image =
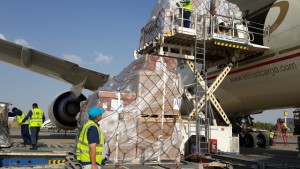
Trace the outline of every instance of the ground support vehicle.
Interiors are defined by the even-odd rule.
[[[42,144],[38,145],[38,150],[33,151],[28,149],[31,147],[28,145],[24,148],[22,144],[17,143],[13,143],[10,147],[6,148],[1,148],[0,151],[0,167],[15,167],[36,166],[46,166],[51,167],[51,165],[53,165],[57,167],[57,164],[64,163],[65,161],[66,153],[70,151],[73,151],[74,147],[74,145],[61,144],[49,144],[51,145]]]

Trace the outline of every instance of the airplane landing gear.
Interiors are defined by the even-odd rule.
[[[257,138],[257,146],[261,148],[265,148],[269,146],[269,136],[265,133],[258,133]]]
[[[254,132],[248,132],[246,133],[245,133],[243,137],[240,137],[240,140],[242,144],[241,145],[246,147],[253,148],[258,147],[262,148],[266,148],[269,144],[269,142],[268,135],[264,133]]]
[[[246,133],[244,139],[243,137],[244,145],[245,146],[251,148],[255,148],[257,144],[257,133],[248,132],[250,133]]]
[[[251,148],[259,147],[262,148],[268,147],[269,143],[269,137],[265,132],[255,131],[252,130],[253,123],[252,120],[254,119],[249,116],[244,116],[239,118],[231,119],[234,121],[233,131],[234,133],[238,133],[240,137],[240,145],[243,146]]]

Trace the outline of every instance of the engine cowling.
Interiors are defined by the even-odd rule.
[[[52,102],[49,107],[49,117],[53,125],[57,126],[57,127],[62,129],[69,130],[76,129],[77,127],[77,121],[75,118],[78,112],[80,112],[80,102],[86,100],[86,97],[82,94],[78,97],[75,96],[71,91],[67,91],[57,96]]]

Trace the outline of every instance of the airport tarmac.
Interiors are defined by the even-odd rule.
[[[240,154],[248,155],[251,154],[255,154],[259,155],[268,154],[282,155],[291,156],[297,156],[298,152],[297,137],[299,136],[293,136],[288,138],[288,143],[286,144],[284,144],[283,140],[280,136],[277,140],[277,143],[273,146],[268,147],[270,148],[258,148],[252,149],[254,148],[249,148],[241,147],[240,152]]]
[[[285,145],[281,137],[278,138],[277,141],[276,145],[272,146],[269,148],[249,148],[241,147],[240,152],[240,154],[259,154],[259,155],[267,153],[267,154],[271,153],[271,154],[275,153],[276,155],[277,151],[280,151],[279,155],[282,154],[293,156],[297,155],[298,151],[297,138],[298,136],[288,137],[288,143],[289,144]],[[40,134],[39,135],[39,143],[48,144],[59,144],[57,143],[66,144],[74,144],[77,133],[76,131],[65,131],[63,130],[59,132],[55,132],[51,131],[41,130]],[[22,139],[20,135],[20,128],[11,128],[10,131],[11,137],[13,140],[13,142],[20,143],[22,143]]]
[[[264,168],[285,168],[286,164],[288,163],[295,166],[289,168],[298,168],[300,161],[300,157],[297,157],[299,152],[297,148],[298,147],[297,142],[298,136],[288,137],[288,144],[284,145],[282,138],[278,138],[276,145],[268,148],[250,148],[240,147],[240,155],[225,155],[216,157],[215,155],[211,156],[221,161],[230,161],[235,164],[234,168],[238,168],[239,164],[247,164],[246,167],[239,167],[242,168],[248,168],[247,166],[259,166],[255,168],[261,168],[260,165],[264,165]],[[74,147],[75,139],[77,134],[76,131],[67,132],[63,131],[57,132],[59,133],[48,131],[50,132],[41,130],[39,138],[39,144],[46,145],[56,144],[67,145]],[[20,128],[12,128],[10,131],[13,142],[17,143],[21,143],[22,139],[20,135]],[[104,168],[109,168],[109,166],[105,166]]]
[[[39,144],[74,144],[77,133],[77,131],[67,131],[61,130],[60,132],[56,132],[44,130],[41,130],[39,134],[39,141],[38,139]],[[11,138],[13,142],[18,143],[22,143],[23,141],[21,137],[21,132],[20,128],[11,128],[10,131]]]

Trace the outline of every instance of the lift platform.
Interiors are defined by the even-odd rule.
[[[260,28],[264,26],[249,21],[231,18],[220,15],[201,15],[193,14],[193,19],[190,20],[191,24],[189,28],[182,27],[184,19],[173,15],[172,20],[173,20],[169,31],[163,34],[158,34],[157,36],[134,52],[135,58],[140,54],[144,55],[147,54],[155,54],[160,56],[177,58],[180,59],[194,60],[195,52],[195,42],[198,40],[204,40],[206,45],[206,54],[208,60],[215,60],[229,56],[225,51],[234,51],[235,54],[243,57],[250,57],[256,54],[269,50],[269,47],[264,46],[253,43],[255,37],[264,37],[269,36],[269,28]],[[217,20],[226,20],[232,20],[232,24],[224,26],[217,24]],[[247,25],[258,25],[257,27]],[[254,31],[248,31],[249,28]]]
[[[14,143],[10,146],[12,147],[5,148],[1,148],[0,151],[0,166],[5,167],[11,167],[32,166],[50,165],[55,164],[64,164],[66,161],[66,153],[74,150],[74,145],[68,144],[48,144],[50,145],[43,144],[39,144],[38,146],[38,150],[33,151],[28,149],[32,146],[28,145],[24,147],[22,144],[18,143]]]
[[[215,107],[218,113],[226,124],[230,125],[229,119],[213,94],[228,74],[235,63],[259,54],[270,48],[254,43],[256,38],[260,39],[269,36],[269,27],[244,20],[216,14],[212,15],[209,13],[203,14],[199,14],[195,11],[191,12],[191,17],[187,20],[183,15],[184,7],[179,7],[172,11],[165,11],[165,21],[171,21],[169,25],[164,24],[163,32],[156,34],[158,36],[149,35],[154,38],[145,38],[150,29],[143,32],[146,34],[141,36],[144,37],[143,42],[140,48],[133,52],[136,58],[140,55],[157,55],[163,57],[169,57],[181,60],[188,65],[195,79],[193,84],[188,84],[190,90],[184,89],[187,99],[192,102],[194,106],[193,110],[189,112],[189,121],[196,120],[196,143],[198,148],[199,154],[204,153],[209,153],[210,128],[212,115],[209,115],[207,106],[210,100]],[[207,84],[207,69],[209,69],[208,63],[217,63],[223,65],[223,71],[220,70],[218,75],[214,82]]]

